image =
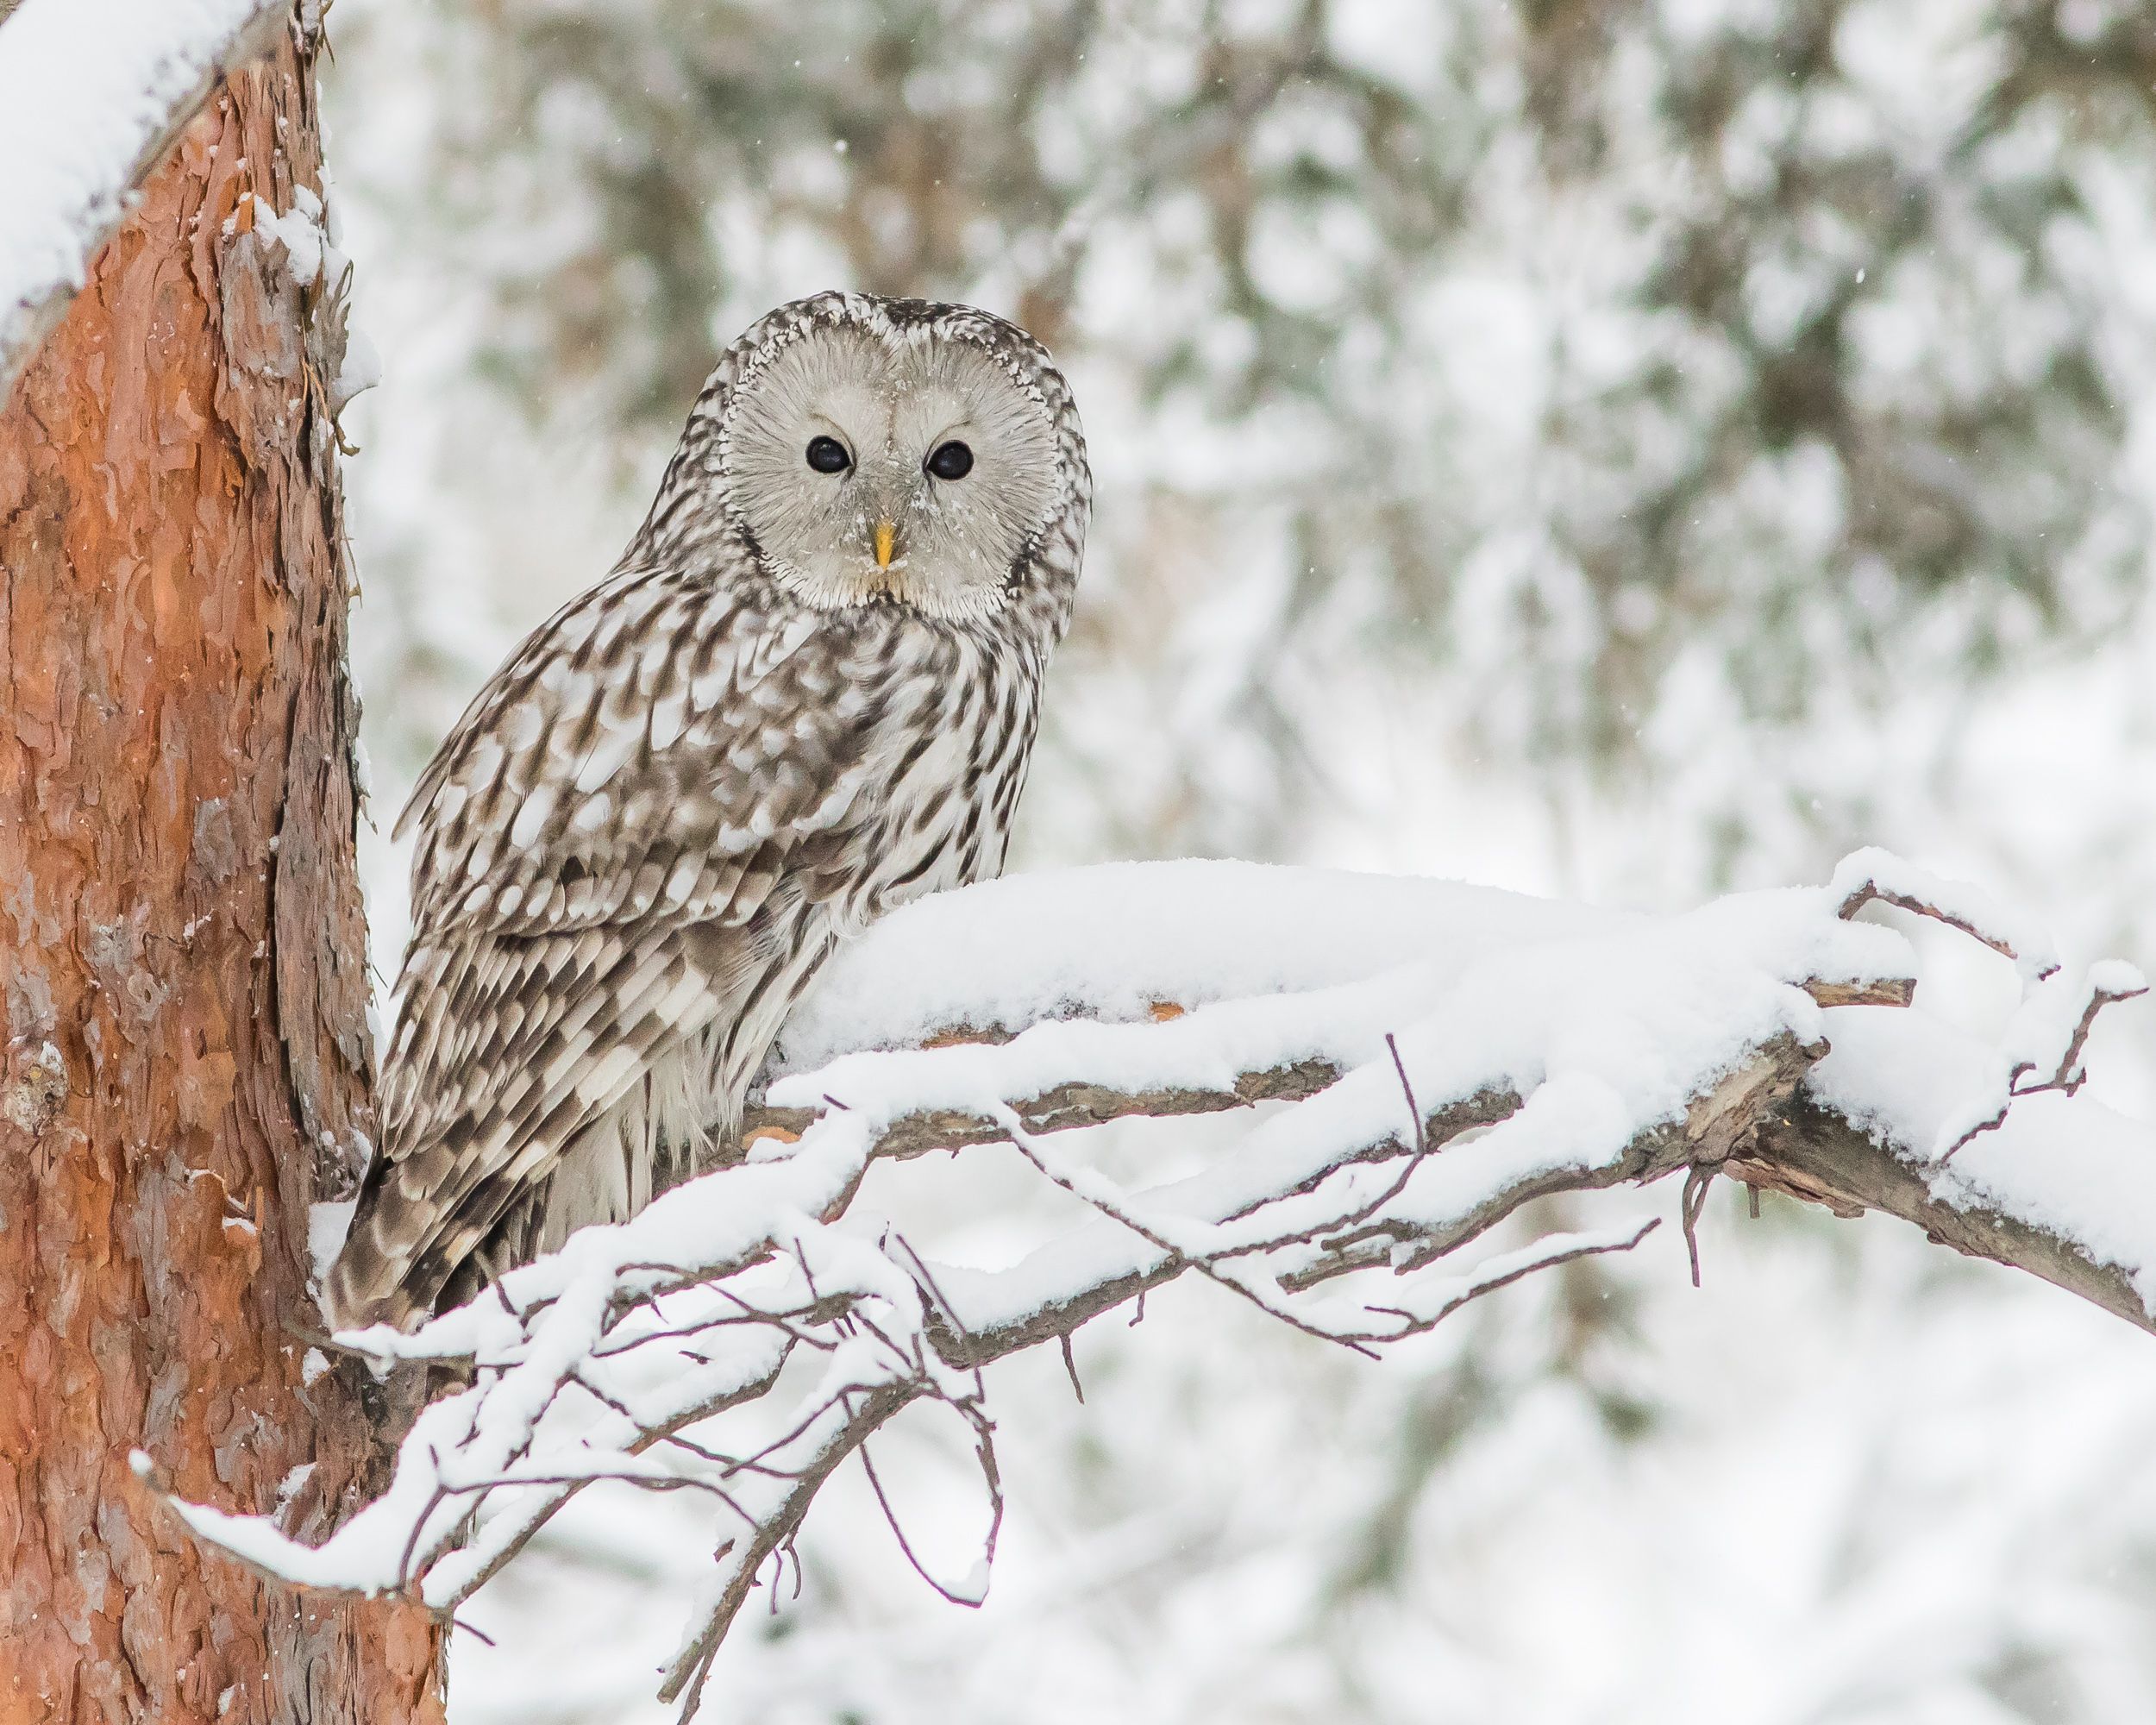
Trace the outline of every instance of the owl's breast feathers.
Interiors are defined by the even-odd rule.
[[[630,568],[574,600],[534,635],[477,698],[421,780],[398,831],[416,826],[411,938],[380,1092],[384,1138],[328,1292],[339,1322],[403,1321],[475,1290],[472,1276],[555,1244],[567,1224],[628,1215],[671,1176],[656,1160],[686,1157],[682,1139],[730,1132],[741,1091],[834,937],[900,900],[998,872],[1036,726],[1042,668],[1068,612],[1068,589],[968,625],[942,624],[889,605],[816,612],[754,575]],[[547,1202],[547,1183],[573,1175],[580,1197]]]

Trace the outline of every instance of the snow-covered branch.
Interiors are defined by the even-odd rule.
[[[157,165],[176,136],[230,70],[265,50],[293,12],[292,0],[25,0],[0,34],[0,405],[31,354],[85,279],[89,261],[124,217],[130,194]]]
[[[1535,1197],[1643,1184],[1684,1170],[1684,1232],[1717,1173],[1833,1207],[1901,1214],[1952,1245],[2040,1274],[2149,1329],[2156,1283],[2156,1134],[2072,1096],[2093,1013],[2140,987],[2128,966],[2061,971],[2041,938],[1965,890],[1867,852],[1823,888],[1739,895],[1670,918],[1602,913],[1454,885],[1213,862],[1127,866],[1018,878],[927,900],[893,915],[836,958],[790,1026],[736,1163],[666,1195],[627,1225],[594,1230],[411,1336],[375,1329],[344,1339],[385,1364],[462,1373],[467,1385],[418,1413],[387,1492],[319,1548],[298,1546],[268,1521],[178,1506],[197,1530],[267,1571],[317,1587],[409,1591],[446,1611],[485,1582],[585,1483],[610,1477],[711,1497],[729,1529],[664,1690],[692,1710],[719,1641],[758,1585],[779,1586],[818,1490],[903,1409],[932,1403],[964,1422],[984,1479],[984,1559],[973,1575],[935,1581],[952,1598],[980,1598],[1002,1502],[982,1370],[1182,1278],[1202,1278],[1309,1335],[1369,1354],[1429,1329],[1470,1299],[1580,1255],[1632,1248],[1654,1224],[1632,1211],[1583,1233],[1491,1239]],[[1012,1263],[935,1264],[856,1202],[871,1167],[956,1147],[1011,1157],[1075,1202],[1069,1226]],[[1934,916],[2020,964],[2026,1001],[1992,1048],[1914,1006],[1915,954],[1896,928],[1852,918],[1877,900]],[[1237,1130],[1207,1132],[1200,1164],[1151,1182],[1111,1180],[1075,1130],[1125,1116],[1219,1113],[1265,1103]]]

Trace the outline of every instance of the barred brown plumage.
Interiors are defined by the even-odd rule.
[[[747,331],[721,361],[698,400],[647,518],[614,574],[539,628],[481,691],[423,774],[398,826],[416,828],[412,933],[380,1090],[384,1137],[326,1293],[338,1323],[404,1322],[462,1300],[586,1223],[622,1219],[724,1151],[746,1089],[789,1009],[837,941],[897,901],[1000,872],[1036,728],[1044,668],[1068,624],[1090,506],[1090,476],[1070,392],[1038,343],[1008,323],[968,307],[829,292],[778,309]],[[927,459],[956,440],[968,459]]]

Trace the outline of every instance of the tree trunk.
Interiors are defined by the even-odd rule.
[[[0,1721],[439,1721],[441,1634],[410,1603],[302,1598],[193,1545],[129,1467],[137,1449],[172,1490],[318,1534],[359,1498],[377,1458],[351,1385],[310,1352],[310,1203],[343,1195],[371,1123],[367,968],[354,852],[355,704],[344,663],[348,589],[329,401],[344,339],[335,283],[296,283],[282,242],[254,227],[251,193],[279,213],[320,179],[312,53],[285,30],[267,58],[233,75],[187,128],[0,415],[0,972],[9,1032],[0,1095]]]

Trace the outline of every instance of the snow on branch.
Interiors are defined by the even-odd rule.
[[[1908,1218],[1957,1248],[2031,1270],[2156,1330],[2156,1132],[2074,1098],[2090,1019],[2140,984],[2124,965],[2063,972],[2041,938],[1971,893],[1867,852],[1824,888],[1735,895],[1670,918],[1608,914],[1456,885],[1215,862],[1134,865],[1017,878],[932,899],[893,914],[837,957],[790,1026],[736,1162],[667,1195],[628,1224],[594,1230],[409,1336],[379,1328],[342,1339],[385,1371],[458,1372],[465,1385],[417,1413],[385,1495],[314,1549],[291,1541],[272,1520],[177,1504],[196,1532],[267,1571],[313,1587],[407,1593],[447,1612],[497,1572],[572,1495],[595,1478],[703,1495],[720,1506],[724,1543],[662,1692],[693,1713],[721,1639],[755,1590],[784,1583],[799,1531],[822,1484],[857,1454],[888,1515],[868,1446],[900,1411],[930,1404],[961,1421],[981,1470],[986,1534],[972,1574],[931,1577],[893,1518],[906,1555],[949,1598],[981,1599],[1002,1503],[983,1368],[1075,1331],[1175,1278],[1203,1279],[1306,1333],[1369,1355],[1426,1331],[1472,1299],[1578,1256],[1631,1249],[1655,1226],[1628,1214],[1587,1232],[1498,1243],[1489,1237],[1537,1196],[1642,1184],[1683,1170],[1685,1233],[1717,1173],[1851,1213],[1871,1207]],[[1078,1203],[1072,1223],[1015,1263],[943,1264],[850,1213],[870,1166],[959,1147],[1013,1157]],[[1984,1046],[1914,1007],[1914,954],[1900,932],[1854,913],[1878,899],[1936,918],[2021,964],[2026,1000],[1999,1047]],[[1195,1170],[1150,1183],[1111,1180],[1075,1130],[1120,1117],[1249,1110]]]
[[[30,355],[86,278],[87,265],[126,214],[129,195],[157,165],[175,137],[229,70],[263,51],[292,11],[291,0],[25,0],[0,32],[0,405]]]

